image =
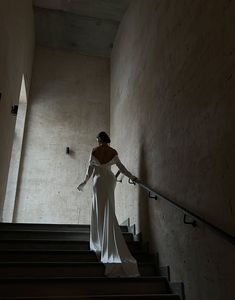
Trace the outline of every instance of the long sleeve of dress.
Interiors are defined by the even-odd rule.
[[[122,173],[126,176],[132,180],[136,178],[135,176],[130,173],[122,163],[118,157],[117,156],[116,165],[119,169],[121,172]]]

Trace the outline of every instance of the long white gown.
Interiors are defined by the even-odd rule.
[[[111,169],[112,165],[116,164],[120,171],[129,178],[133,179],[134,177],[124,166],[116,155],[107,163],[101,164],[95,156],[91,154],[87,171],[85,182],[93,175],[93,197],[91,217],[90,242],[90,249],[96,252],[97,255],[105,265],[105,275],[111,277],[133,277],[140,276],[135,258],[131,254],[124,239],[115,214],[115,207],[114,194],[116,183],[116,178]]]

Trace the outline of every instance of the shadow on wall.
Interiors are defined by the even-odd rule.
[[[140,187],[139,189],[138,200],[138,214],[139,226],[139,230],[142,234],[144,242],[145,241],[149,241],[150,235],[149,237],[150,232],[149,213],[149,199],[148,194],[144,189]],[[146,153],[144,149],[144,144],[141,144],[140,149],[139,170],[139,178],[142,182],[147,184],[148,182],[148,172],[146,166]]]

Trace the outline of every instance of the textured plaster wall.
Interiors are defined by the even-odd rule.
[[[89,183],[83,193],[77,191],[77,187],[84,177],[91,148],[95,146],[97,132],[103,130],[109,131],[109,106],[110,84],[110,65],[108,59],[84,56],[69,52],[37,47],[35,53],[30,102],[28,109],[21,177],[19,183],[14,220],[18,222],[59,223],[90,223],[91,187]],[[70,147],[71,151],[70,155],[66,154],[66,147]]]
[[[2,95],[0,101],[0,217],[2,212],[6,188],[10,161],[14,135],[14,131],[16,118],[10,114],[12,104],[18,104],[20,92],[22,76],[24,73],[26,81],[26,89],[28,94],[30,85],[32,63],[34,50],[34,39],[33,20],[32,1],[28,0],[24,0],[20,1],[16,0],[4,0],[0,2],[0,34],[1,38],[0,47],[0,92]]]
[[[234,124],[235,116],[235,34],[235,1],[204,1],[148,0],[144,1],[136,0],[131,5],[121,24],[113,49],[111,63],[111,123],[110,128],[114,146],[119,150],[120,156],[132,172],[149,185],[231,234],[235,235],[234,169],[235,165],[235,128]],[[130,216],[133,223],[137,223],[138,231],[142,231],[145,239],[149,239],[152,251],[159,251],[161,265],[170,265],[172,281],[184,281],[187,300],[230,300],[234,299],[235,262],[234,247],[200,224],[196,229],[183,224],[183,213],[161,200],[148,199],[143,191],[124,182],[117,187],[117,213],[123,220]]]

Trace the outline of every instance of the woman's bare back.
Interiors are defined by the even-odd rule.
[[[106,144],[103,144],[93,149],[92,154],[93,155],[96,157],[101,164],[105,164],[112,160],[117,154],[117,151],[111,147]]]

